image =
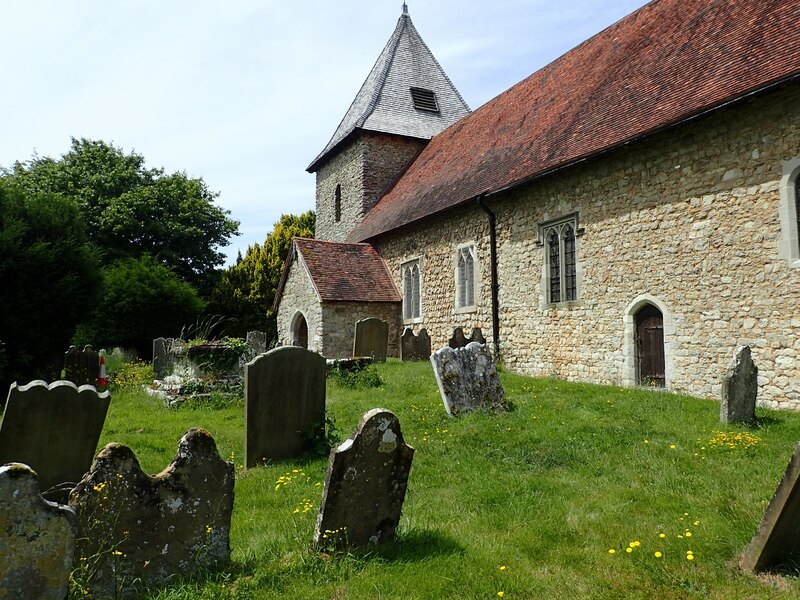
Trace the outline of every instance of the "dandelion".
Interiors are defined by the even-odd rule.
[[[696,526],[697,526],[701,523],[699,522],[701,521],[697,520],[692,523]]]
[[[505,565],[501,565],[498,567],[500,571],[505,571],[507,567]]]
[[[676,449],[676,445],[674,444],[670,444],[670,449]]]
[[[613,555],[614,553],[615,555],[616,551],[614,548],[612,548],[608,550],[608,553]]]
[[[692,537],[692,532],[687,530],[685,533],[685,536],[688,537]]]
[[[663,556],[661,552],[660,551],[656,551],[654,554],[655,557],[657,558],[661,558]]]
[[[662,539],[666,538],[666,534],[662,532],[662,533],[659,534],[659,537]]]
[[[502,591],[498,591],[497,593],[498,597],[504,597],[504,592]]]
[[[648,439],[644,439],[644,443],[647,444],[649,444],[650,443]]]
[[[629,547],[626,548],[626,553],[632,553],[633,549],[633,548],[629,546]]]

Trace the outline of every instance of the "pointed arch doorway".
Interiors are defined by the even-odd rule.
[[[297,312],[293,320],[292,327],[292,345],[308,349],[308,327],[307,322],[304,316],[301,312]]]
[[[664,319],[661,310],[654,305],[649,303],[643,305],[635,316],[636,384],[657,387],[665,387],[666,383],[665,369]]]

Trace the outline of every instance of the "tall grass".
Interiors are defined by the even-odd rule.
[[[134,390],[114,392],[102,442],[118,441],[132,446],[146,471],[159,472],[172,459],[179,438],[192,426],[202,426],[214,435],[221,454],[237,464],[236,497],[232,528],[233,565],[224,572],[209,574],[207,579],[152,592],[152,598],[399,598],[797,598],[800,593],[796,572],[759,577],[737,571],[736,562],[751,538],[800,435],[800,414],[760,410],[757,428],[720,425],[717,402],[661,392],[581,384],[500,374],[513,410],[504,414],[473,413],[455,419],[446,416],[429,364],[389,362],[377,367],[382,386],[354,388],[328,383],[328,411],[346,436],[365,411],[380,406],[398,414],[406,441],[417,449],[397,541],[386,546],[362,552],[319,553],[310,547],[328,457],[310,456],[242,471],[243,413],[242,406],[164,408],[159,401]]]

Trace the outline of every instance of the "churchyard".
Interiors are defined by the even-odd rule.
[[[204,396],[169,409],[162,399],[144,393],[137,383],[152,376],[149,367],[125,367],[113,374],[112,397],[98,447],[114,442],[130,447],[145,473],[157,474],[173,460],[179,442],[191,428],[201,427],[212,435],[220,456],[234,464],[235,498],[230,528],[231,563],[169,587],[154,588],[148,597],[162,600],[198,598],[598,598],[637,597],[678,598],[793,598],[800,594],[797,565],[754,576],[737,568],[800,438],[800,414],[759,409],[754,426],[720,423],[720,403],[645,389],[625,389],[499,374],[505,393],[503,410],[463,412],[447,416],[431,363],[388,361],[369,368],[381,378],[379,387],[353,387],[359,380],[329,378],[327,385],[328,438],[337,443],[345,439],[368,411],[381,406],[395,414],[413,459],[402,515],[394,539],[380,546],[344,547],[334,530],[315,527],[328,466],[327,453],[310,451],[297,458],[276,459],[245,469],[245,400]],[[75,565],[69,597],[82,599],[93,574],[87,565],[99,550],[87,549],[88,559]],[[102,488],[103,464],[85,481],[84,488]]]

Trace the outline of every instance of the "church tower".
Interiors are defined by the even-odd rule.
[[[409,16],[407,6],[403,3],[403,11],[394,31],[344,117],[327,145],[306,170],[316,174],[316,239],[343,241],[431,138],[468,114],[470,110],[416,30]]]

